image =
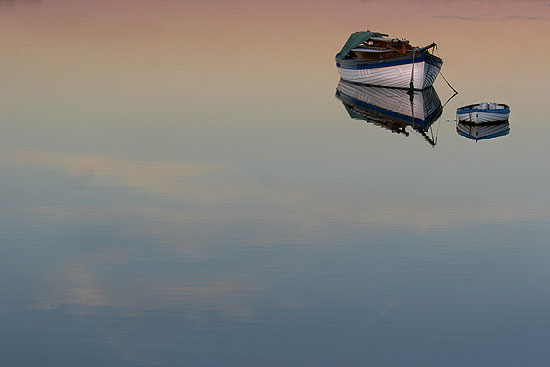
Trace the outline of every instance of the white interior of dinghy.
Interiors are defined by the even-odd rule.
[[[485,102],[484,103],[480,103],[479,105],[472,106],[471,108],[475,110],[494,110],[503,109],[507,108],[504,105],[492,102],[493,103],[489,103]]]

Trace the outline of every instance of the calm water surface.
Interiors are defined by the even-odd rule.
[[[548,73],[550,21],[549,1],[343,1],[260,2],[246,1],[0,1],[2,58],[0,161],[0,366],[317,366],[354,365],[391,366],[542,366],[550,364],[550,235]],[[350,116],[335,93],[339,80],[333,58],[351,32],[370,28],[422,45],[438,42],[445,76],[458,91],[426,134],[434,137],[435,147],[409,126],[407,136]],[[510,134],[495,139],[474,141],[457,134],[456,107],[487,100],[511,105]],[[442,105],[453,93],[440,76],[434,87]]]

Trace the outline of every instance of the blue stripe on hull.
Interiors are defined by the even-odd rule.
[[[456,113],[461,114],[479,113],[481,112],[493,114],[506,114],[510,113],[510,109],[509,108],[501,109],[463,109],[459,108]]]
[[[365,59],[365,63],[353,64],[349,64],[343,63],[339,61],[336,62],[337,67],[344,69],[359,70],[380,68],[400,65],[411,64],[413,63],[413,56],[407,58],[396,60],[383,61],[373,64],[371,60],[369,64]],[[414,63],[419,63],[424,61],[429,64],[433,65],[439,68],[441,67],[442,63],[441,59],[438,58],[427,53],[414,57]]]

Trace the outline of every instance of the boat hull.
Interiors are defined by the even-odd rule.
[[[385,61],[376,62],[361,60],[337,60],[337,68],[342,80],[369,85],[397,88],[410,89],[411,75],[413,75],[413,89],[422,90],[432,86],[441,70],[442,60],[427,53],[413,59],[411,56]]]
[[[508,121],[510,112],[501,113],[491,112],[482,112],[474,111],[476,112],[457,113],[457,120],[463,122],[467,122],[480,124],[485,123],[503,121]]]

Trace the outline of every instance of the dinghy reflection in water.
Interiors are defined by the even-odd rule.
[[[434,88],[431,87],[422,91],[407,92],[406,90],[359,85],[340,80],[335,96],[342,101],[351,118],[363,120],[396,133],[408,136],[407,126],[411,128],[427,140],[433,147],[437,143],[431,131],[431,125],[441,116],[442,110],[441,102]],[[431,137],[427,136],[430,130]]]
[[[462,121],[458,121],[456,129],[458,134],[469,139],[477,141],[482,140],[486,140],[508,135],[510,131],[510,125],[508,120],[504,121],[500,121],[481,124],[474,123]]]

